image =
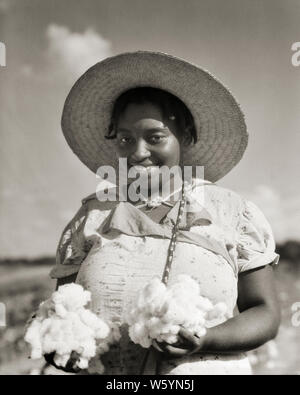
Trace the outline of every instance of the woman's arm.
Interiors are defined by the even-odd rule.
[[[268,265],[264,267],[256,269],[240,274],[238,286],[238,305],[240,314],[217,326],[207,330],[207,334],[202,339],[192,335],[184,329],[180,331],[181,338],[180,339],[182,344],[177,347],[170,346],[165,344],[158,344],[162,350],[173,356],[180,356],[192,353],[223,353],[244,352],[258,347],[276,336],[280,322],[280,311],[275,288],[274,276],[272,267]]]
[[[208,330],[203,346],[204,351],[221,352],[221,353],[247,351],[258,347],[270,340],[274,338],[277,334],[280,322],[280,310],[275,287],[273,268],[269,265],[262,268],[256,269],[240,274],[238,285],[238,306],[240,314],[224,323]]]

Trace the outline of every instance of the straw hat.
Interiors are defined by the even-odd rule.
[[[188,146],[183,155],[183,165],[204,166],[205,179],[214,182],[226,175],[240,160],[246,148],[248,139],[243,113],[229,90],[207,72],[194,65],[183,60],[163,53],[144,51],[126,53],[105,59],[92,67],[83,74],[71,89],[64,106],[62,118],[62,129],[68,143],[73,151],[85,165],[95,173],[99,166],[106,165],[117,166],[117,160],[114,154],[114,143],[104,137],[108,132],[114,102],[120,94],[127,90],[137,87],[152,87],[165,90],[180,98],[190,110],[193,116],[198,137],[197,144]]]

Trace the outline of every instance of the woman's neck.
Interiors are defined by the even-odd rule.
[[[160,181],[159,185],[151,185],[151,182],[149,182],[150,186],[146,189],[137,191],[133,189],[134,185],[130,184],[127,185],[127,191],[128,201],[134,204],[137,204],[141,202],[153,202],[166,201],[170,199],[176,201],[180,200],[182,187],[182,179],[172,177],[164,182]],[[139,197],[139,199],[136,203],[136,197]]]

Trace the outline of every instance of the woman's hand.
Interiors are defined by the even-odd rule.
[[[187,330],[183,328],[181,328],[178,334],[178,342],[172,345],[165,342],[159,342],[153,341],[153,346],[159,351],[163,352],[167,356],[171,358],[181,357],[184,356],[189,355],[200,352],[204,350],[205,339],[206,335],[199,338]]]
[[[68,373],[78,373],[81,369],[76,366],[76,362],[77,362],[79,358],[79,354],[77,352],[73,351],[65,367],[57,366],[54,361],[55,352],[53,352],[49,354],[45,354],[44,357],[47,363],[53,366],[57,369],[64,371]]]

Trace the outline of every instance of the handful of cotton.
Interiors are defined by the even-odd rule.
[[[188,275],[179,275],[171,285],[167,286],[157,278],[152,279],[145,287],[141,289],[135,299],[128,308],[125,319],[129,326],[129,336],[134,343],[139,344],[145,348],[150,347],[154,339],[160,342],[166,342],[170,344],[175,344],[178,340],[178,333],[181,327],[185,328],[198,337],[206,335],[206,326],[208,321],[218,318],[224,318],[227,310],[226,304],[221,302],[213,305],[211,301],[200,294],[200,288],[198,283]]]
[[[75,366],[81,369],[87,369],[91,358],[108,350],[109,346],[113,342],[112,332],[108,324],[98,317],[91,311],[85,307],[91,299],[91,295],[89,291],[84,290],[82,286],[77,284],[66,284],[58,288],[49,299],[41,303],[37,311],[28,324],[25,336],[25,341],[31,345],[31,358],[36,359],[40,358],[45,354],[49,354],[55,352],[54,361],[57,366],[65,367],[71,355],[74,350],[79,356]]]

